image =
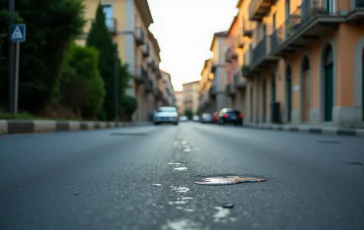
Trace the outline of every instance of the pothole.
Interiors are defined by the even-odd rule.
[[[242,183],[246,183],[263,182],[267,181],[266,179],[262,178],[249,177],[231,176],[228,176],[224,177],[210,177],[204,178],[200,181],[195,182],[196,184],[203,185],[230,185]]]

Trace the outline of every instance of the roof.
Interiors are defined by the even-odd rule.
[[[195,84],[201,82],[198,80],[196,81],[188,82],[181,85],[185,86],[183,85]]]
[[[243,2],[243,0],[238,0],[238,2],[236,6],[236,8],[240,8],[240,7]]]
[[[154,36],[152,32],[149,29],[148,31],[148,37],[152,44],[154,50],[158,58],[159,62],[161,62],[160,53],[160,48],[159,44],[157,40]]]
[[[227,31],[224,31],[215,33],[214,34],[211,44],[210,49],[211,52],[213,50],[213,46],[215,41],[217,37],[227,37],[228,35]]]
[[[205,68],[206,68],[208,63],[210,59],[206,59],[204,62],[204,65],[201,72],[201,77],[203,74],[203,72]]]
[[[238,15],[236,15],[233,20],[227,33],[230,34],[234,26],[237,21],[238,17]]]
[[[139,12],[141,17],[144,22],[146,27],[148,28],[150,24],[154,23],[152,15],[150,10],[149,5],[147,0],[137,0],[135,1],[134,1],[136,5],[140,12]]]

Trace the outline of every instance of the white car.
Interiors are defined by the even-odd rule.
[[[153,121],[155,125],[156,125],[163,123],[168,123],[178,125],[179,120],[178,115],[178,113],[176,107],[161,107],[155,112]]]
[[[188,117],[186,116],[181,116],[179,120],[180,122],[184,122],[188,121]]]
[[[200,121],[200,117],[198,115],[194,115],[193,117],[193,121],[198,122]]]

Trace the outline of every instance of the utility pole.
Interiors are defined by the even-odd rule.
[[[118,70],[118,52],[116,44],[115,47],[115,51],[114,70],[114,107],[115,125],[118,126],[119,120],[119,87]]]
[[[14,44],[11,39],[11,29],[14,19],[15,4],[15,0],[9,0],[9,27],[9,41],[8,39],[9,45],[9,52],[8,75],[8,82],[9,92],[8,94],[9,98],[9,102],[8,100],[9,105],[8,109],[10,113],[14,113],[14,86],[13,82],[14,62]]]

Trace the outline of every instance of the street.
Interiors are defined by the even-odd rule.
[[[168,125],[137,127],[91,131],[64,132],[0,136],[0,229],[72,230],[155,229],[167,230],[184,229],[266,229],[270,230],[295,229],[341,229],[364,230],[364,142],[363,138],[261,130],[185,122],[178,126]],[[230,175],[266,178],[266,182],[213,186],[194,184],[205,177]]]

